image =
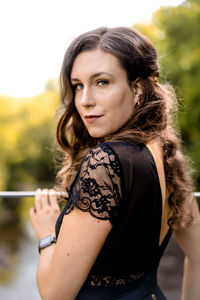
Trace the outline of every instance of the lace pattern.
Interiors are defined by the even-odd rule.
[[[138,272],[138,273],[126,276],[117,276],[119,277],[113,276],[115,277],[111,276],[93,275],[89,276],[89,277],[86,281],[86,285],[93,286],[111,287],[127,285],[128,284],[132,284],[137,280],[141,278],[145,273],[143,272]]]
[[[69,202],[65,212],[67,215],[74,207],[74,206],[78,208],[83,211],[88,212],[93,216],[99,219],[108,220],[112,221],[117,215],[119,204],[121,197],[120,167],[120,163],[118,158],[112,149],[108,146],[102,143],[101,146],[97,146],[90,150],[86,155],[83,160],[77,176],[70,192]]]

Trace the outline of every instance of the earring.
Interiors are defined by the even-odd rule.
[[[140,105],[140,101],[139,101],[135,104],[137,104],[138,107]]]

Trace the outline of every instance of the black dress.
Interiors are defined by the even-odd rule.
[[[142,143],[129,141],[127,142],[108,142],[100,144],[91,149],[84,157],[78,172],[72,185],[70,191],[69,200],[66,205],[56,223],[56,236],[58,236],[63,217],[64,215],[69,213],[75,207],[85,212],[89,213],[94,217],[103,220],[109,220],[112,225],[112,228],[76,300],[88,299],[130,299],[134,300],[147,299],[166,299],[160,290],[157,284],[157,269],[161,258],[171,235],[170,230],[160,246],[159,243],[162,213],[162,197],[158,174],[153,156],[147,147]]]

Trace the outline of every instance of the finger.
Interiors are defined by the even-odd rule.
[[[48,189],[43,189],[41,193],[42,208],[46,207],[44,206],[49,206],[49,202],[48,199],[49,197],[49,193]]]
[[[36,211],[37,211],[41,209],[42,209],[41,193],[41,189],[37,189],[35,195],[35,203]]]
[[[29,210],[29,214],[31,221],[32,221],[36,214],[35,210],[32,206]]]
[[[29,215],[34,216],[35,216],[36,212],[35,214],[35,208],[31,207],[29,210]]]
[[[51,206],[57,209],[59,209],[59,206],[57,200],[57,194],[55,190],[51,189],[49,193],[49,201]]]
[[[66,191],[62,192],[60,192],[60,197],[66,199],[70,198],[69,197],[69,193]]]

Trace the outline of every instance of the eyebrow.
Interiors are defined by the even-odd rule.
[[[99,72],[97,73],[96,73],[90,76],[90,79],[94,79],[94,78],[105,74],[110,76],[113,77],[115,76],[108,72]],[[71,78],[71,81],[81,81],[77,78]]]

